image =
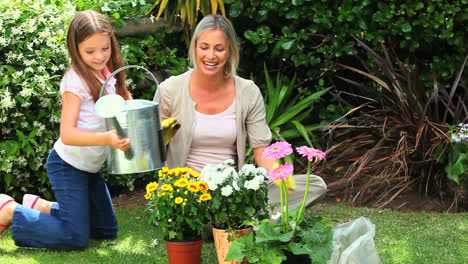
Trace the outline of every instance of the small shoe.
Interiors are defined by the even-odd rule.
[[[29,194],[25,194],[23,197],[23,200],[22,205],[24,206],[32,209],[37,201],[40,197],[36,195]]]
[[[4,194],[0,194],[0,214],[2,209],[2,208],[7,204],[12,201],[14,201],[14,199],[13,198],[9,196]],[[10,226],[5,224],[0,223],[0,228],[2,228],[4,229],[0,231],[0,236],[2,235],[5,230]]]

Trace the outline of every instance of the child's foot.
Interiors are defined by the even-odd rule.
[[[50,210],[52,205],[52,202],[42,199],[39,196],[30,194],[25,194],[23,197],[23,202],[22,204],[27,207],[37,210],[45,214],[51,215],[50,214]]]
[[[11,223],[14,209],[15,208],[17,204],[12,197],[9,196],[4,194],[0,194],[0,235],[8,228]]]

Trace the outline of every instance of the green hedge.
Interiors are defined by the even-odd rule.
[[[299,81],[299,92],[323,89],[324,86],[335,85],[336,92],[349,89],[347,85],[340,83],[334,77],[336,73],[336,62],[360,65],[354,56],[360,51],[351,35],[361,38],[369,45],[379,51],[379,43],[390,39],[397,53],[410,64],[419,69],[428,89],[432,88],[431,79],[431,70],[437,74],[440,84],[448,85],[453,82],[455,75],[468,51],[466,28],[468,21],[468,0],[447,1],[435,0],[421,1],[399,0],[378,1],[362,0],[270,0],[257,1],[236,0],[225,0],[229,15],[242,39],[242,50],[241,71],[247,75],[251,73],[260,78],[264,62],[271,69],[275,69],[291,77],[296,74]],[[323,104],[324,109],[336,110],[339,105],[331,99]],[[331,121],[331,111],[320,116],[315,115],[311,118]],[[362,55],[362,59],[367,60],[366,55]]]

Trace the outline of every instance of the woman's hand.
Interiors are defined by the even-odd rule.
[[[106,145],[109,145],[113,147],[121,150],[124,151],[130,148],[130,143],[131,143],[129,138],[123,138],[119,137],[116,130],[114,129],[115,130],[111,130],[105,133],[108,139],[108,144]]]

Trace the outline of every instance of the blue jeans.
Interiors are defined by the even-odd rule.
[[[108,239],[117,237],[118,227],[110,195],[104,179],[99,173],[90,173],[76,169],[62,160],[52,148],[47,161],[47,173],[57,202],[53,204],[50,215],[19,205],[15,208],[12,224],[12,237],[17,246],[62,249],[68,250],[85,248],[90,238],[99,239]]]

